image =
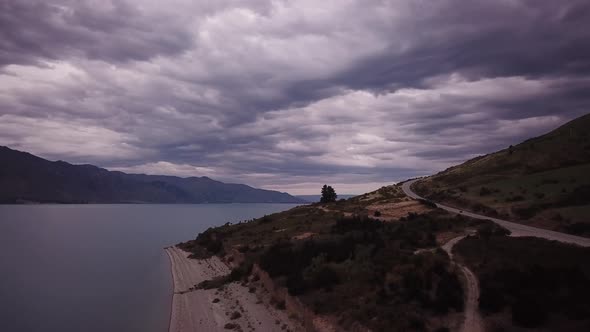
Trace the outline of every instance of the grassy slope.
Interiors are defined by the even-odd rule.
[[[465,163],[448,169],[417,184],[416,190],[431,198],[493,215],[497,215],[517,221],[541,227],[582,235],[590,235],[590,221],[587,217],[590,213],[590,134],[586,128],[590,128],[590,115],[585,115],[545,135],[531,139],[508,149],[473,159]]]

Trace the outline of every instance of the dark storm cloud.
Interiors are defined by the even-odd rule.
[[[546,131],[588,111],[590,78],[590,4],[586,1],[421,1],[266,1],[116,0],[52,1],[0,0],[0,143],[50,157],[129,171],[204,176],[303,193],[321,182],[337,183],[347,191],[363,191],[381,184],[439,170],[476,155],[496,150]]]
[[[414,44],[401,53],[395,44],[382,53],[363,61],[339,78],[348,86],[355,89],[372,88],[377,90],[409,86],[423,86],[423,80],[436,75],[452,72],[461,73],[471,79],[486,77],[511,76],[541,77],[546,76],[586,76],[590,71],[590,50],[588,22],[590,15],[590,4],[586,1],[517,1],[481,2],[438,1],[432,4],[437,10],[428,15],[422,26],[406,31],[409,34],[416,33]]]
[[[147,60],[158,55],[170,55],[183,51],[190,46],[190,35],[178,27],[162,20],[155,21],[150,17],[143,14],[129,3],[122,1],[106,1],[100,2],[70,1],[0,0],[0,65],[19,64],[39,64],[39,60],[62,60],[75,56],[114,62],[134,60]]]

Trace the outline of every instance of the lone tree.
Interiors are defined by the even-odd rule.
[[[321,192],[322,194],[320,202],[322,203],[335,202],[337,198],[337,195],[333,187],[326,185],[325,184],[322,188]]]

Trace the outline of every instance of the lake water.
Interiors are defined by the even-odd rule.
[[[257,217],[291,208],[293,204],[208,204],[204,205],[0,205],[0,331],[20,332],[53,331],[67,332],[72,331],[129,331],[166,332],[168,327],[172,284],[169,263],[163,247],[193,238],[208,227]]]

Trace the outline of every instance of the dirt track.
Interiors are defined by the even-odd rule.
[[[467,332],[479,332],[484,331],[483,322],[478,309],[479,289],[478,281],[475,275],[465,266],[454,262],[462,273],[465,279],[465,307],[464,312],[465,318],[460,331]],[[450,258],[454,263],[452,249],[456,243],[466,237],[464,236],[460,236],[452,239],[442,246],[442,249],[446,251]]]

